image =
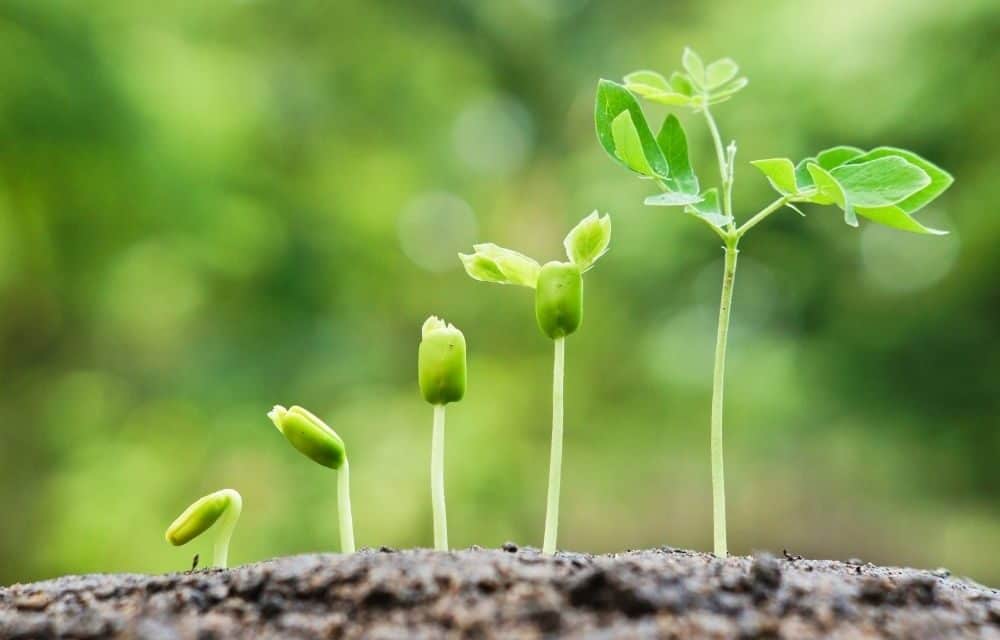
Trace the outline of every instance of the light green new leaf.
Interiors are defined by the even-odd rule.
[[[636,99],[625,87],[610,80],[600,80],[595,101],[595,123],[598,139],[608,154],[618,162],[628,167],[633,168],[623,157],[616,141],[616,130],[621,143],[632,146],[635,140],[630,138],[633,131],[638,139],[639,154],[632,147],[626,153],[633,163],[640,167],[645,168],[639,157],[643,158],[651,173],[663,178],[669,175],[669,166],[649,127],[644,115]],[[622,113],[628,113],[628,119],[618,120],[618,125],[613,125]]]
[[[674,114],[670,114],[665,119],[656,140],[667,159],[667,163],[670,168],[670,175],[665,182],[672,191],[697,195],[699,191],[699,181],[690,164],[686,135],[679,120]]]
[[[611,128],[616,154],[621,161],[632,170],[647,176],[652,176],[654,173],[644,153],[638,132],[628,111],[623,111],[613,120]]]
[[[649,101],[674,106],[687,105],[690,101],[690,97],[676,92],[662,75],[656,72],[647,70],[641,70],[629,74],[624,77],[624,86],[631,92]]]
[[[537,261],[516,251],[504,248],[492,243],[474,244],[474,249],[477,254],[491,260],[496,266],[506,279],[505,284],[511,284],[534,288],[537,282],[539,272],[541,267]]]
[[[688,75],[681,72],[673,72],[669,80],[669,83],[673,89],[673,90],[690,97],[694,95],[694,89],[691,78]]]
[[[711,91],[709,97],[709,104],[715,104],[723,102],[729,99],[748,85],[749,81],[747,77],[741,77],[725,85],[718,89]]]
[[[849,201],[856,206],[873,207],[881,207],[897,204],[929,185],[932,179],[921,169],[898,156],[889,156],[861,163],[842,165],[829,172],[843,188]]]
[[[898,205],[873,208],[857,207],[857,213],[875,222],[897,229],[910,232],[933,235],[947,235],[947,231],[927,227],[919,223]]]
[[[954,178],[946,171],[916,154],[907,150],[883,146],[872,150],[850,161],[850,164],[857,164],[880,158],[893,156],[900,157],[923,170],[930,178],[930,183],[926,186],[897,204],[904,212],[911,214],[925,206],[943,193],[954,182]]]
[[[638,85],[664,92],[674,91],[665,77],[657,72],[649,70],[639,70],[626,75],[623,80],[627,88],[634,91],[633,85]]]
[[[767,178],[773,187],[780,193],[788,195],[799,193],[795,175],[795,166],[789,158],[771,158],[752,161],[749,163],[761,171]]]
[[[473,254],[461,254],[460,252],[459,257],[468,275],[476,280],[504,284],[508,284],[508,280],[495,261],[487,257],[477,253]]]
[[[645,93],[635,92],[648,101],[669,106],[685,106],[691,103],[693,99],[689,96],[684,95],[680,93],[670,92],[663,92],[652,91]]]
[[[572,229],[564,240],[564,245],[568,258],[583,272],[589,270],[597,260],[607,252],[609,246],[611,234],[611,224],[609,215],[605,214],[602,218],[596,210],[595,210]]]
[[[702,196],[697,194],[692,194],[680,192],[666,192],[648,197],[644,200],[644,204],[650,206],[681,206],[693,204],[701,201]]]
[[[738,72],[739,68],[735,61],[729,58],[724,58],[709,64],[705,72],[706,78],[706,89],[714,89],[719,87],[733,79]]]
[[[817,163],[817,157],[807,157],[798,162],[795,167],[795,176],[799,192],[815,186],[813,179],[807,167],[809,163]]]
[[[865,153],[863,150],[852,146],[836,146],[820,152],[816,157],[817,164],[829,171]]]
[[[705,70],[701,57],[690,48],[686,47],[682,55],[682,62],[683,66],[688,73],[695,84],[701,87],[706,87]]]
[[[722,215],[719,200],[718,188],[711,188],[702,193],[702,198],[699,202],[689,205],[685,208],[685,212],[696,217],[712,227],[721,230],[733,220],[731,216]]]
[[[836,204],[844,211],[846,224],[854,227],[858,227],[858,220],[852,203],[848,198],[843,188],[831,174],[814,162],[807,163],[807,169],[817,189],[816,194],[808,201],[820,204]]]

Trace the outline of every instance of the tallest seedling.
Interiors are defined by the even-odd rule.
[[[637,71],[625,76],[623,84],[601,79],[597,90],[595,116],[598,139],[611,158],[659,187],[661,193],[646,198],[645,205],[678,207],[703,223],[723,241],[725,258],[715,357],[711,419],[711,450],[715,554],[723,557],[727,554],[722,436],[724,379],[727,339],[739,243],[745,234],[773,213],[787,207],[799,213],[796,202],[838,206],[848,226],[858,227],[860,218],[908,232],[935,235],[945,233],[922,225],[912,215],[936,198],[954,182],[949,174],[913,152],[891,147],[879,147],[868,151],[850,146],[835,146],[794,163],[789,158],[771,158],[752,161],[780,196],[738,225],[732,203],[736,148],[735,141],[725,147],[711,109],[731,98],[747,85],[747,78],[739,77],[737,64],[727,57],[705,65],[697,54],[686,48],[682,58],[683,69],[667,77],[653,71]],[[718,187],[702,190],[689,161],[686,136],[676,115],[667,114],[657,134],[653,133],[636,98],[678,109],[688,109],[703,117],[711,135],[720,174]]]
[[[583,287],[582,276],[608,249],[611,234],[610,219],[607,215],[602,217],[595,211],[580,222],[565,238],[564,245],[569,262],[554,261],[541,266],[534,260],[520,253],[491,244],[474,245],[475,254],[459,255],[468,274],[477,280],[502,284],[514,284],[535,289],[535,312],[537,324],[543,333],[554,341],[552,436],[543,553],[552,554],[556,551],[560,489],[563,434],[563,389],[565,362],[565,338],[577,330],[582,322]]]

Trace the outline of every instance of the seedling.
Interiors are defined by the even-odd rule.
[[[352,554],[355,550],[353,524],[350,499],[350,489],[349,466],[344,443],[336,432],[316,416],[302,407],[294,406],[289,409],[277,404],[267,415],[276,427],[294,448],[318,464],[336,471],[338,480],[338,514],[341,552]]]
[[[184,545],[200,535],[221,519],[216,536],[213,555],[213,565],[222,568],[227,568],[229,543],[242,510],[242,499],[239,493],[232,489],[223,489],[198,499],[173,521],[166,531],[165,537],[168,542],[176,546]],[[192,565],[192,571],[197,565],[199,555],[195,555]]]
[[[602,79],[597,87],[595,117],[598,141],[615,161],[658,187],[661,192],[646,199],[646,205],[678,207],[704,224],[724,242],[724,268],[714,365],[711,422],[711,453],[715,555],[727,555],[723,446],[723,400],[727,339],[739,243],[745,234],[784,206],[804,215],[795,204],[838,205],[848,226],[858,227],[860,218],[900,230],[934,235],[946,233],[923,225],[912,216],[951,186],[953,176],[913,152],[891,147],[879,147],[869,151],[849,146],[835,146],[794,163],[789,158],[771,158],[752,161],[779,194],[778,198],[738,225],[732,203],[736,148],[735,141],[725,147],[711,108],[732,98],[747,85],[747,78],[738,76],[738,65],[727,57],[706,65],[691,49],[684,49],[681,70],[668,77],[647,69],[628,74],[622,83]],[[686,135],[676,115],[667,115],[655,137],[636,98],[659,104],[688,109],[703,116],[712,137],[720,175],[719,186],[703,190],[690,164]]]
[[[579,328],[583,315],[583,276],[608,249],[611,231],[609,215],[600,216],[595,211],[580,222],[563,240],[569,262],[552,261],[542,266],[534,260],[520,253],[491,244],[474,245],[474,254],[459,254],[467,273],[473,278],[480,281],[523,286],[535,289],[535,312],[537,324],[543,333],[554,341],[552,436],[543,553],[552,554],[556,551],[562,456],[565,350],[565,338]]]
[[[418,351],[418,381],[423,398],[433,406],[433,421],[431,463],[431,486],[434,540],[435,549],[448,551],[447,522],[444,483],[444,454],[445,408],[448,403],[460,401],[465,394],[467,378],[466,353],[466,343],[463,333],[452,325],[435,316],[430,316],[422,326],[422,337]]]

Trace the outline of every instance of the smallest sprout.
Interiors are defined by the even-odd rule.
[[[220,525],[214,546],[213,563],[216,567],[227,568],[229,543],[242,510],[242,496],[234,489],[223,489],[201,498],[188,507],[166,530],[165,537],[168,542],[176,546],[184,545],[203,533],[221,519]]]

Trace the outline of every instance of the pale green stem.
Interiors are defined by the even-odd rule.
[[[444,484],[445,422],[445,404],[434,405],[431,465],[431,483],[433,518],[434,539],[435,549],[443,551],[448,551],[447,522]]]
[[[565,351],[565,337],[554,338],[553,397],[553,410],[548,491],[543,550],[544,554],[553,554],[556,549],[558,526],[563,440],[563,422]]]
[[[337,470],[338,480],[338,513],[341,548],[341,553],[355,553],[355,547],[352,512],[350,498],[350,489],[349,466],[348,460],[345,458],[343,465]]]
[[[737,237],[741,237],[750,229],[755,226],[766,218],[771,214],[787,204],[791,201],[791,196],[783,196],[766,207],[749,219],[737,229],[736,233]]]
[[[723,214],[732,217],[732,174],[731,167],[728,167],[726,159],[726,152],[723,147],[721,136],[718,127],[714,118],[706,105],[703,110],[713,141],[716,152],[722,186],[722,200]],[[730,232],[734,232],[736,227],[732,218],[728,226]]]
[[[231,490],[223,490],[229,499],[229,503],[217,524],[218,528],[213,551],[213,565],[224,569],[228,567],[228,555],[230,540],[242,510],[242,498],[238,492]]]
[[[724,274],[720,306],[714,368],[711,420],[711,461],[713,501],[714,554],[724,558],[727,554],[725,490],[723,444],[723,422],[724,384],[727,341],[738,252],[737,245],[738,239],[734,239],[726,243]]]

